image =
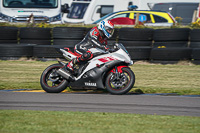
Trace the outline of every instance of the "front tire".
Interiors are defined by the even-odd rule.
[[[105,84],[108,91],[112,94],[116,95],[120,95],[128,93],[132,88],[135,82],[135,76],[133,72],[130,68],[126,67],[122,68],[122,74],[121,72],[118,78],[117,76],[116,78],[115,73],[112,72],[107,75],[109,76],[107,76]]]
[[[54,64],[50,66],[45,69],[41,76],[40,81],[41,86],[43,89],[44,90],[48,93],[59,93],[66,89],[69,83],[66,79],[63,78],[59,75],[58,75],[56,71],[62,67],[63,67],[62,65],[58,64]]]

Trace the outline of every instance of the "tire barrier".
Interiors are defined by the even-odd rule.
[[[51,45],[51,28],[20,28],[20,35],[19,33],[20,40],[20,44],[23,43],[37,44],[40,45]]]
[[[91,27],[85,29],[85,33],[84,36],[93,28]]]
[[[191,29],[190,36],[190,41],[193,42],[200,42],[200,29],[193,29],[192,31]]]
[[[33,55],[33,46],[35,45],[23,44],[19,45],[21,44],[13,44],[7,45],[1,44],[0,47],[0,57],[32,57]]]
[[[200,61],[200,48],[196,48],[192,50],[192,58],[193,60],[197,60]]]
[[[128,47],[131,46],[152,46],[153,34],[154,30],[152,29],[140,29],[126,28],[123,28],[119,29],[119,43],[121,43]]]
[[[190,42],[190,47],[193,48],[200,48],[200,42]]]
[[[85,32],[86,28],[82,27],[56,27],[54,28],[53,29],[53,39],[83,39]]]
[[[51,40],[38,40],[26,39],[22,39],[21,41],[20,39],[20,44],[31,44],[44,45],[51,45]]]
[[[159,42],[174,41],[188,41],[189,39],[189,37],[190,29],[185,28],[182,28],[178,29],[158,29],[154,31],[153,39],[155,42]]]
[[[152,41],[153,39],[153,34],[154,30],[152,29],[147,29],[149,28],[145,29],[141,29],[129,28],[123,28],[119,29],[119,40],[134,41]]]
[[[192,48],[193,48],[191,56],[192,56],[192,60],[194,64],[195,63],[200,64],[200,29],[192,29],[190,33],[190,43],[189,47]]]
[[[188,47],[188,41],[171,41],[173,42],[169,41],[171,42],[155,42],[153,43],[153,47],[156,48],[156,47],[159,48],[164,48],[177,47]]]
[[[200,61],[200,56],[199,58],[200,50],[200,39],[199,37],[200,29],[194,29],[192,30],[184,28],[185,29],[156,29],[158,30],[148,29],[120,28],[122,29],[116,29],[112,38],[108,39],[108,44],[114,43],[117,41],[125,46],[130,54],[133,60],[141,60],[164,61],[168,61],[189,60],[191,59],[196,61]],[[76,27],[67,27],[45,28],[27,28],[5,27],[0,27],[0,57],[25,57],[48,58],[58,58],[62,57],[55,49],[55,47],[69,47],[73,50],[74,45],[78,43],[82,40],[85,35],[92,28]],[[20,44],[18,44],[18,40],[20,40]],[[30,45],[35,44],[37,45]]]
[[[66,45],[73,46],[81,41],[84,37],[86,33],[84,32],[86,32],[86,28],[84,27],[55,27],[52,32],[53,38],[53,45]]]
[[[0,27],[0,44],[5,43],[18,43],[18,28],[16,27]]]
[[[19,31],[20,29],[20,33],[19,35],[20,39],[29,39],[34,40],[32,39],[43,40],[51,40],[52,36],[51,38],[51,28],[20,28]]]
[[[189,44],[190,48],[193,48],[192,53],[192,58],[193,60],[197,60],[200,61],[200,35],[199,37],[200,33],[200,29],[193,29],[192,31],[191,29],[190,38],[190,46]]]
[[[0,40],[0,44],[17,44],[18,42],[18,40]]]
[[[153,60],[171,61],[183,60],[187,60],[191,59],[191,57],[192,49],[190,48],[153,48],[150,55],[150,59]]]
[[[152,41],[129,41],[119,40],[119,43],[122,43],[123,45],[128,47],[133,46],[152,46]]]
[[[69,39],[71,40],[61,39],[54,39],[53,41],[53,45],[62,45],[71,46],[75,46],[75,44],[76,44],[82,41],[82,40],[77,39],[79,40],[73,40]]]
[[[130,55],[132,60],[149,60],[151,51],[152,48],[150,47],[126,47],[126,48]]]
[[[55,45],[57,46],[51,45],[52,46],[44,45],[37,45],[33,47],[33,56],[37,58],[63,58],[63,56],[59,53],[57,52],[55,48],[64,48],[64,46],[62,45]]]

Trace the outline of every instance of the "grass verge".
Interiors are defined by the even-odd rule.
[[[134,71],[136,78],[135,87],[130,91],[138,93],[176,93],[186,95],[191,94],[196,95],[200,95],[200,65],[187,64],[183,65],[181,64],[171,65],[149,64],[144,64],[137,63],[130,67]],[[39,61],[0,61],[0,74],[1,72],[0,81],[0,90],[7,89],[35,89],[40,90],[41,88],[39,81],[40,81],[40,77],[45,68],[50,65],[58,62],[54,61],[43,62]]]
[[[126,114],[120,113],[95,113],[79,112],[45,111],[30,111],[8,110],[0,110],[0,132],[8,133],[12,132],[27,133],[43,132],[50,133],[62,133],[66,132],[75,133],[81,132],[82,133],[102,133],[100,132],[107,133],[129,133],[127,132],[136,133],[167,133],[171,132],[176,133],[198,133],[200,130],[200,117],[176,116],[169,116],[147,115]]]

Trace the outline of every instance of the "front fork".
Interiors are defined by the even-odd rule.
[[[114,66],[116,67],[111,70],[111,71],[114,75],[115,79],[119,80],[120,79],[120,75],[123,73],[122,68],[127,67],[129,66]]]
[[[113,77],[111,79],[112,85],[113,85],[117,88],[124,85],[126,83],[127,79],[126,74],[125,76],[122,70],[122,68],[127,67],[129,66],[114,66],[116,67],[112,69],[111,72],[113,73]]]
[[[123,73],[122,68],[127,67],[129,66],[114,66],[116,67],[112,69],[111,72],[116,73],[122,73],[122,71]]]

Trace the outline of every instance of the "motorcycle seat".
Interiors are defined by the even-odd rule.
[[[78,56],[77,57],[81,55],[76,55],[78,54],[74,53],[74,49],[66,47],[64,49],[68,52],[74,55],[74,56]]]

